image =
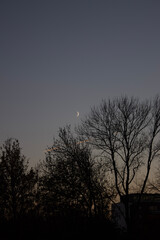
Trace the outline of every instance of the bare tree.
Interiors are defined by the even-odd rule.
[[[79,133],[87,139],[90,139],[90,143],[96,147],[96,149],[100,150],[104,157],[106,162],[110,165],[110,169],[114,180],[117,192],[120,198],[125,194],[125,203],[124,201],[125,209],[125,218],[128,229],[129,227],[129,195],[131,192],[131,187],[142,166],[143,166],[145,174],[140,192],[139,202],[145,189],[151,168],[152,163],[154,159],[159,156],[160,146],[159,138],[160,126],[160,99],[157,95],[153,101],[141,101],[135,98],[130,98],[126,97],[117,98],[107,101],[103,100],[99,107],[92,108],[90,113],[82,123],[81,127],[79,127]]]
[[[150,179],[149,180],[147,184],[147,192],[152,193],[156,193],[160,194],[160,169],[159,171],[160,167],[160,164],[158,164],[158,166],[154,172],[154,177],[153,177]]]
[[[85,216],[89,216],[107,214],[107,210],[109,198],[108,197],[112,192],[107,191],[104,183],[100,181],[99,173],[100,171],[98,162],[95,162],[92,156],[91,151],[86,142],[81,141],[76,137],[72,134],[69,126],[59,129],[59,138],[54,141],[53,147],[49,149],[46,155],[46,159],[43,165],[44,173],[42,179],[42,198],[46,201],[44,205],[45,207],[49,207],[49,211],[52,215],[55,210],[59,210],[64,213],[67,209],[79,211],[85,215]]]

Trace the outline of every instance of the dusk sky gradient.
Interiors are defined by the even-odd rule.
[[[17,138],[20,142],[23,152],[33,165],[44,158],[44,152],[47,146],[51,146],[53,137],[57,135],[58,128],[67,124],[76,125],[89,111],[91,106],[99,104],[102,98],[114,97],[125,94],[142,98],[151,98],[160,91],[160,1],[156,0],[18,0],[0,0],[0,7],[0,101],[0,145],[9,137]],[[75,117],[77,111],[81,112],[79,118]]]

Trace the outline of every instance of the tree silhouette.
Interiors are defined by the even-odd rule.
[[[106,185],[100,181],[100,171],[98,162],[94,161],[89,147],[86,142],[82,142],[72,134],[69,125],[65,128],[61,128],[59,131],[59,138],[54,141],[54,145],[46,155],[46,159],[43,165],[43,177],[41,178],[42,184],[42,197],[44,202],[43,204],[44,208],[48,207],[47,212],[56,214],[56,210],[60,213],[67,214],[81,214],[88,217],[100,215],[106,215],[107,213],[108,202],[109,200],[108,196],[113,193],[107,189]]]
[[[136,228],[135,220],[138,214],[130,214],[129,210],[136,211],[139,207],[143,193],[151,191],[155,193],[160,192],[160,175],[158,169],[153,181],[149,181],[149,177],[153,161],[159,159],[160,149],[160,99],[157,95],[152,101],[141,101],[136,98],[122,97],[107,101],[103,100],[99,107],[92,108],[90,113],[82,122],[77,131],[73,133],[70,126],[60,128],[58,137],[54,139],[53,146],[47,150],[45,160],[39,164],[39,170],[29,169],[29,163],[23,154],[18,140],[14,139],[7,139],[0,149],[0,224],[5,226],[2,236],[6,234],[6,229],[14,229],[9,236],[10,237],[14,231],[15,235],[22,229],[21,234],[23,240],[25,235],[27,240],[33,233],[33,238],[41,236],[46,239],[50,237],[50,233],[54,234],[58,233],[62,237],[67,236],[75,238],[77,233],[82,237],[87,233],[90,237],[101,232],[103,237],[107,227],[108,235],[117,236],[117,232],[109,219],[111,203],[114,203],[118,196],[124,204],[125,212],[121,212],[125,219],[128,232],[130,232],[131,227]],[[135,192],[135,182],[138,178],[138,182],[136,192],[138,197],[132,209],[129,207],[131,195],[130,194]],[[143,170],[143,176],[140,174]]]
[[[78,131],[81,135],[90,140],[90,143],[103,154],[105,161],[110,167],[110,172],[114,180],[117,192],[120,198],[125,195],[124,201],[125,209],[125,218],[128,229],[130,225],[129,210],[129,195],[131,192],[131,187],[134,180],[142,166],[145,167],[145,176],[143,180],[139,196],[139,203],[144,190],[145,190],[151,167],[153,160],[159,156],[160,146],[159,140],[160,126],[160,100],[158,96],[152,101],[143,101],[141,102],[135,98],[122,97],[107,101],[103,100],[100,106],[92,108],[90,113],[82,123],[82,124]]]
[[[21,149],[18,140],[14,139],[7,139],[1,148],[0,163],[0,204],[1,218],[8,219],[12,219],[17,220],[18,216],[23,215],[30,211],[34,208],[34,195],[36,179],[36,174],[32,169],[28,172],[28,163],[25,157],[21,153]]]

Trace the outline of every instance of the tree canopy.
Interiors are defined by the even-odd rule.
[[[44,160],[38,164],[38,168],[29,168],[29,162],[23,154],[18,139],[7,139],[0,148],[0,222],[9,221],[19,221],[28,219],[40,219],[48,230],[48,223],[51,224],[55,232],[57,227],[56,222],[65,229],[65,226],[85,226],[86,221],[91,222],[96,218],[96,224],[100,221],[115,229],[111,223],[111,206],[116,203],[120,198],[123,203],[125,210],[124,218],[128,229],[130,229],[131,221],[129,210],[130,193],[139,193],[136,208],[139,208],[143,193],[148,191],[159,192],[159,172],[157,169],[157,174],[153,182],[149,180],[150,173],[152,169],[153,162],[159,161],[160,151],[160,99],[158,95],[153,100],[143,100],[133,97],[122,96],[124,97],[103,100],[99,106],[91,108],[91,110],[74,131],[71,131],[71,126],[60,127],[58,137],[54,139],[53,145],[48,148]],[[135,182],[138,182],[139,186],[135,190]]]

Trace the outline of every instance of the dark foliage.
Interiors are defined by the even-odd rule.
[[[98,163],[94,161],[91,154],[91,150],[89,149],[88,145],[84,143],[73,137],[69,127],[63,128],[65,129],[60,129],[59,135],[59,139],[54,141],[54,145],[51,149],[46,156],[46,160],[43,164],[43,168],[42,175],[40,179],[40,203],[41,211],[43,211],[46,216],[53,215],[62,215],[64,216],[69,214],[80,215],[88,217],[97,216],[107,216],[108,212],[109,196],[113,194],[101,180],[100,182],[100,167]]]
[[[33,169],[28,171],[28,163],[25,158],[21,153],[21,151],[18,140],[8,139],[4,144],[1,149],[0,164],[0,199],[0,221],[7,220],[16,220],[20,216],[27,214],[34,209],[35,194],[35,185],[37,180],[36,173]]]
[[[136,178],[142,166],[146,166],[146,174],[142,182],[137,206],[139,206],[142,195],[146,189],[153,160],[159,158],[160,146],[159,142],[160,126],[160,98],[158,97],[152,102],[144,102],[140,103],[138,99],[125,97],[107,102],[103,101],[99,108],[93,108],[90,114],[78,129],[76,137],[71,131],[71,127],[60,128],[58,138],[54,140],[53,146],[47,151],[45,160],[39,166],[38,170],[33,169],[29,169],[29,164],[24,155],[22,155],[20,146],[18,140],[14,139],[8,139],[0,149],[0,239],[67,239],[90,239],[94,238],[117,239],[146,239],[150,239],[156,236],[158,227],[157,221],[145,222],[136,228],[137,225],[130,223],[129,200],[132,184]],[[122,199],[126,199],[123,203],[125,207],[125,218],[128,231],[123,232],[115,226],[111,220],[111,205],[118,195]],[[92,153],[95,151],[99,153],[96,156]]]
[[[28,163],[25,157],[21,153],[21,149],[18,140],[8,139],[1,148],[0,163],[0,213],[1,239],[51,239],[49,238],[58,239],[76,239],[92,237],[101,237],[107,230],[107,235],[113,234],[114,227],[108,219],[108,206],[109,202],[107,190],[104,185],[100,183],[98,175],[99,165],[94,163],[90,150],[86,144],[77,144],[77,140],[72,135],[68,127],[60,130],[59,140],[54,141],[58,146],[46,155],[46,160],[41,167],[39,173],[32,169],[28,170]]]

